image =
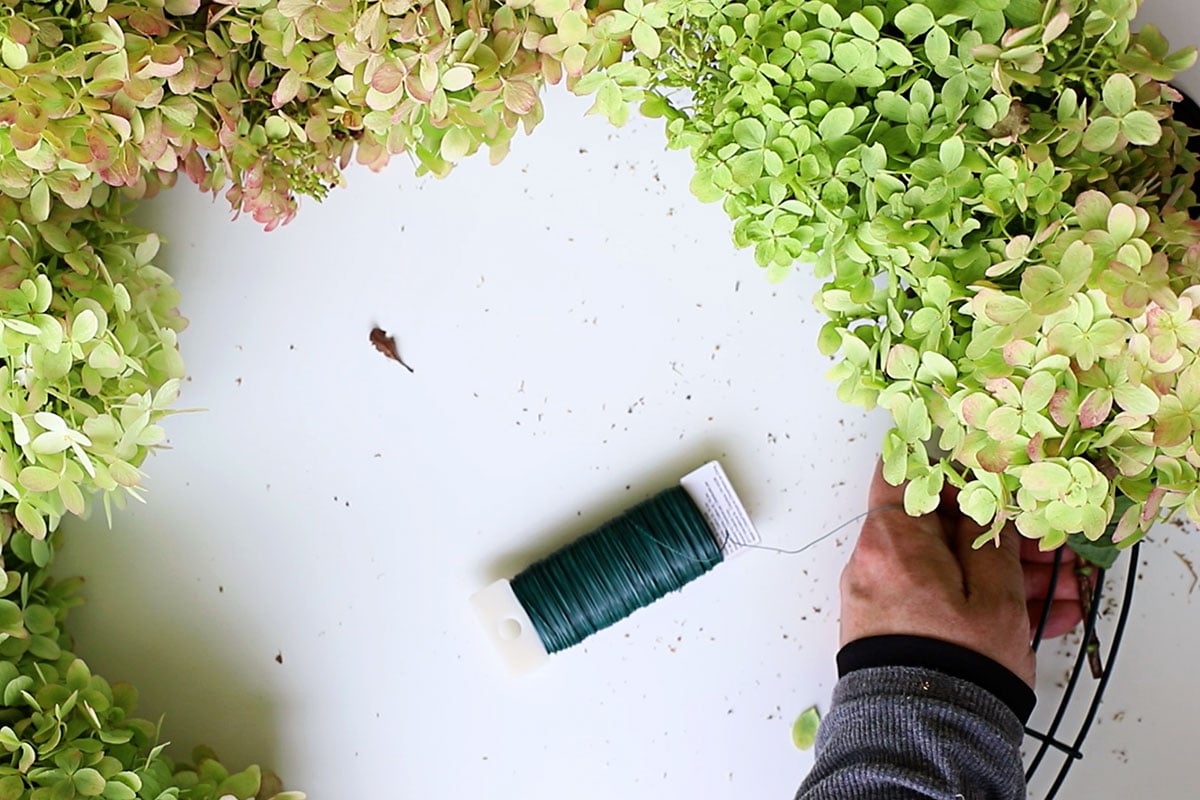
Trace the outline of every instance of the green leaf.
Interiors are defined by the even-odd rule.
[[[113,346],[106,341],[101,341],[94,347],[88,357],[88,365],[99,371],[115,371],[120,369],[122,362],[121,357]]]
[[[442,85],[445,90],[449,92],[459,91],[465,89],[470,86],[474,79],[474,74],[467,66],[455,66],[446,71],[442,76]]]
[[[28,54],[24,47],[12,40],[6,37],[0,37],[0,59],[2,59],[5,65],[14,70],[20,70],[28,65]]]
[[[466,156],[470,150],[473,143],[470,133],[462,127],[455,126],[448,129],[443,137],[440,147],[440,156],[448,162],[457,162]]]
[[[1159,406],[1159,396],[1151,387],[1143,385],[1123,384],[1113,389],[1113,398],[1117,405],[1124,410],[1134,414],[1152,415],[1158,412]]]
[[[707,203],[715,202],[725,197],[725,192],[712,182],[712,169],[697,169],[690,183],[690,188],[693,194],[702,202]]]
[[[908,451],[906,443],[897,429],[893,429],[886,434],[881,453],[883,464],[882,474],[885,480],[892,486],[897,486],[905,480],[907,473]]]
[[[835,139],[845,135],[855,126],[855,113],[853,109],[843,106],[839,106],[829,110],[819,124],[818,131],[822,139],[829,140]]]
[[[113,781],[108,783],[103,794],[104,800],[136,800],[137,794],[134,789],[122,783]],[[277,794],[273,796],[272,800],[277,800],[283,795]]]
[[[18,761],[18,769],[22,772],[28,771],[35,761],[36,757],[36,752],[30,743],[26,742],[22,742],[20,749],[21,754]],[[6,688],[5,693],[5,705],[12,705],[8,701],[8,692]],[[18,691],[14,696],[13,703],[20,694]],[[29,685],[32,686],[32,679],[29,679]]]
[[[72,776],[72,781],[77,792],[84,797],[98,796],[104,791],[106,782],[102,775],[96,770],[91,768],[83,768],[75,772]],[[246,798],[252,795],[239,795]]]
[[[539,16],[550,19],[556,18],[570,9],[570,4],[569,0],[533,0],[533,10]],[[640,0],[631,0],[625,6],[632,12],[632,6],[636,5],[639,13],[641,9],[641,4]]]
[[[79,516],[83,516],[86,511],[86,502],[82,492],[76,482],[69,480],[63,480],[58,487],[59,496],[62,501],[65,508],[72,513]]]
[[[814,706],[801,713],[794,722],[792,728],[792,739],[794,746],[801,750],[809,750],[814,746],[819,728],[821,719],[818,709]]]
[[[957,371],[953,363],[943,355],[935,351],[927,351],[921,354],[921,365],[916,378],[923,382],[938,383],[948,387],[953,387],[957,381]]]
[[[835,7],[828,3],[822,3],[818,9],[818,21],[821,26],[830,29],[835,29],[841,25],[842,18]]]
[[[1067,545],[1083,559],[1103,569],[1110,569],[1115,563],[1121,552],[1108,536],[1103,536],[1096,541],[1090,541],[1082,532],[1067,536]]]
[[[92,677],[91,672],[83,660],[76,658],[72,662],[68,668],[66,676],[66,685],[73,690],[81,690],[88,687]]]
[[[32,492],[47,492],[56,488],[60,480],[59,474],[47,468],[36,466],[31,466],[23,469],[18,476],[18,481],[21,486]]]
[[[1134,108],[1136,96],[1136,90],[1132,80],[1125,74],[1118,73],[1110,76],[1102,88],[1102,99],[1104,105],[1113,116],[1120,117],[1124,116]]]
[[[861,12],[852,12],[849,18],[850,26],[854,33],[860,37],[869,41],[875,41],[879,39],[879,31]]]
[[[1063,466],[1049,462],[1040,462],[1023,467],[1019,474],[1021,487],[1029,490],[1039,497],[1056,496],[1066,490],[1070,485],[1072,480],[1070,472]]]
[[[819,62],[811,65],[808,70],[808,75],[812,80],[824,83],[835,83],[842,80],[846,75],[843,71],[833,64],[823,62]]]
[[[77,314],[71,324],[70,333],[71,341],[78,344],[86,343],[92,340],[98,331],[98,319],[94,311],[89,308],[85,308]]]
[[[1132,144],[1140,146],[1148,146],[1156,144],[1160,141],[1162,134],[1162,129],[1160,124],[1150,112],[1142,110],[1136,110],[1125,116],[1120,122],[1120,130],[1129,140]]]
[[[986,526],[992,522],[998,508],[998,500],[993,492],[978,482],[970,482],[961,492],[958,499],[959,505],[963,513],[982,526]]]
[[[1117,242],[1124,242],[1133,238],[1137,232],[1138,223],[1137,214],[1133,207],[1123,203],[1117,203],[1110,209],[1106,222],[1107,230]]]
[[[504,106],[514,113],[522,116],[531,112],[537,103],[537,94],[532,85],[525,81],[517,80],[510,80],[504,84],[501,95]]]
[[[1047,371],[1038,371],[1029,376],[1025,381],[1021,389],[1022,404],[1023,410],[1039,412],[1047,407],[1057,388],[1057,382],[1053,374]]]
[[[655,29],[644,21],[638,21],[632,31],[632,40],[635,47],[649,58],[654,59],[658,58],[661,52],[661,40]]]
[[[250,798],[258,794],[262,779],[261,770],[256,766],[251,766],[245,770],[230,776],[220,783],[216,791],[217,796],[231,795],[237,798]]]
[[[894,23],[910,40],[924,33],[933,27],[936,20],[931,10],[926,6],[920,3],[911,3],[898,12],[894,19]]]
[[[948,172],[955,170],[960,166],[964,157],[965,147],[963,140],[958,136],[953,136],[946,140],[940,145],[939,158],[945,170]]]
[[[14,637],[23,637],[29,635],[23,625],[23,614],[21,608],[13,601],[6,599],[0,599],[0,632]],[[23,689],[32,686],[32,679],[28,679],[28,683],[23,682],[27,679],[23,677],[15,679],[9,683],[4,693],[4,699],[5,705],[13,705],[9,698],[10,692],[15,696]]]
[[[920,361],[920,355],[916,349],[906,344],[897,344],[892,347],[888,354],[885,370],[889,377],[898,380],[912,379],[916,374]]]
[[[1093,120],[1085,131],[1082,142],[1084,148],[1093,152],[1101,152],[1112,147],[1121,131],[1121,121],[1114,117],[1100,117]]]
[[[834,63],[843,71],[849,73],[864,64],[864,53],[857,45],[855,39],[834,45],[833,52]]]
[[[766,127],[756,118],[744,118],[737,121],[733,126],[732,132],[735,141],[745,150],[753,150],[763,147],[766,140]]]
[[[22,528],[35,539],[43,539],[47,532],[46,523],[42,516],[28,501],[22,500],[17,505],[15,512],[16,517]]]
[[[951,56],[951,41],[949,36],[943,28],[935,27],[927,34],[925,42],[925,53],[930,63],[935,67],[946,64]]]
[[[943,487],[944,477],[939,468],[922,477],[915,479],[906,486],[904,494],[904,503],[905,511],[911,516],[920,516],[931,513],[938,507],[940,500],[940,494]]]
[[[749,187],[763,175],[764,165],[764,153],[760,150],[742,153],[733,159],[730,164],[734,181],[740,186]]]
[[[962,107],[970,87],[968,76],[966,72],[961,72],[949,78],[943,88],[941,94],[944,103],[956,111]]]
[[[1064,277],[1063,281],[1085,279],[1090,276],[1095,256],[1093,248],[1081,239],[1069,244],[1060,261],[1060,269]]]
[[[19,800],[26,796],[24,782],[20,775],[8,775],[0,780],[0,800]]]
[[[53,612],[43,605],[31,604],[24,609],[24,624],[30,633],[42,635],[51,633],[56,627],[56,620]]]
[[[878,173],[886,168],[888,159],[887,152],[883,145],[878,142],[868,147],[863,147],[860,153],[860,162],[864,171],[868,177],[873,177]]]
[[[832,356],[840,349],[842,342],[842,336],[841,331],[837,323],[831,320],[825,323],[822,327],[818,335],[817,342],[818,349],[821,354],[827,356]]]
[[[1018,409],[1008,406],[1004,406],[995,410],[989,415],[984,428],[990,438],[998,442],[1007,442],[1017,435],[1020,429],[1021,421],[1021,415]]]
[[[568,45],[574,45],[580,43],[587,36],[588,30],[587,18],[582,11],[568,11],[561,15],[556,22],[557,32],[562,43]]]
[[[1181,72],[1189,69],[1196,64],[1198,52],[1196,46],[1189,46],[1167,56],[1163,61],[1165,67],[1176,72]]]
[[[1085,429],[1099,426],[1107,419],[1111,411],[1113,400],[1112,390],[1097,388],[1088,393],[1081,404],[1078,413],[1080,424]]]
[[[890,61],[897,66],[902,67],[911,67],[914,63],[914,59],[911,52],[904,44],[897,40],[893,39],[881,39],[877,44],[881,56]]]
[[[39,180],[31,187],[29,199],[32,222],[43,222],[49,218],[51,202],[50,188],[45,180]]]

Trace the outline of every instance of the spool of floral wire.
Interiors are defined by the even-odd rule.
[[[515,672],[528,672],[545,662],[552,654],[566,649],[693,581],[739,550],[759,542],[758,534],[719,463],[711,462],[683,477],[678,484],[632,508],[569,545],[535,563],[510,580],[499,580],[470,599],[492,642]]]

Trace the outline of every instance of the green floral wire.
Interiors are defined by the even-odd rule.
[[[721,550],[704,517],[683,488],[675,486],[634,507],[560,551],[530,566],[511,581],[512,589],[529,616],[548,653],[555,653],[570,647],[706,573],[723,560]]]
[[[685,490],[675,486],[639,504],[574,543],[527,568],[511,581],[512,589],[531,620],[543,644],[551,654],[564,650],[693,581],[723,561],[723,549],[728,540],[720,541]],[[884,510],[903,509],[901,503],[878,506],[848,519],[800,548],[790,550],[765,545],[742,543],[738,547],[791,555],[800,554],[867,516]]]

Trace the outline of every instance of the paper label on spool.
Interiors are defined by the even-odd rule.
[[[711,461],[682,478],[680,483],[707,520],[725,559],[743,550],[749,545],[757,545],[761,540],[760,536],[719,462]]]

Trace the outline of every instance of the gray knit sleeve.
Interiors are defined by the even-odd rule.
[[[928,798],[951,800],[1023,800],[1026,790],[1020,750],[1024,729],[1017,715],[994,695],[972,683],[934,670],[916,667],[881,667],[857,670],[844,676],[835,687],[832,705],[818,732],[816,764],[797,794],[797,800],[913,800]]]

